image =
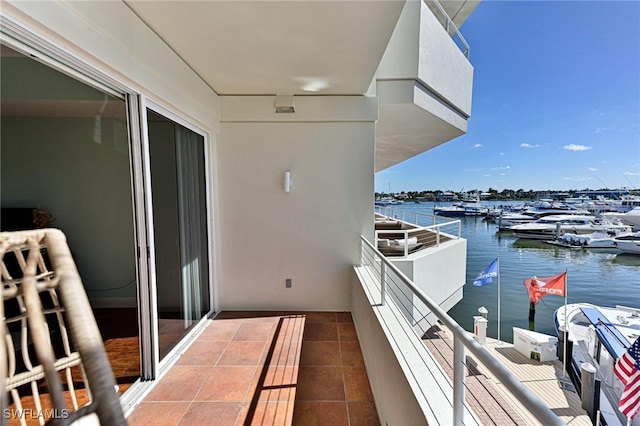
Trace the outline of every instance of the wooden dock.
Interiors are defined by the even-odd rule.
[[[486,348],[494,356],[568,425],[592,425],[591,420],[582,408],[579,396],[573,390],[561,387],[558,378],[562,376],[562,365],[561,361],[541,362],[530,359],[516,350],[512,344],[487,338]],[[489,371],[467,354],[467,400],[484,425],[542,425],[520,402],[515,399]],[[453,337],[449,330],[440,325],[432,327],[424,336],[423,341],[432,352],[447,373],[452,377]]]

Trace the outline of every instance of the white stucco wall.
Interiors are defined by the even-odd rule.
[[[375,98],[355,97],[317,97],[295,98],[296,114],[273,114],[274,97],[221,97],[222,123],[217,145],[219,206],[221,273],[219,296],[221,309],[350,310],[350,284],[352,265],[359,262],[361,233],[370,234],[373,228],[374,140]],[[290,194],[283,191],[283,174],[289,170],[293,183]],[[292,288],[285,288],[286,278],[292,278]]]

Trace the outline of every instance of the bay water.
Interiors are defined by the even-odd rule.
[[[488,336],[498,339],[498,281],[494,278],[493,283],[480,287],[473,286],[473,281],[482,270],[498,257],[500,268],[500,340],[513,343],[513,327],[529,329],[529,297],[523,281],[534,276],[545,277],[567,272],[567,295],[569,303],[585,302],[603,306],[623,305],[640,308],[640,255],[625,254],[618,251],[593,249],[588,250],[559,247],[535,240],[518,239],[508,232],[498,232],[496,223],[487,221],[482,216],[460,218],[462,237],[467,240],[467,271],[463,299],[448,312],[465,330],[473,331],[473,316],[479,315],[478,308],[484,306],[488,311]],[[565,302],[563,297],[547,295],[536,306],[535,321],[531,324],[537,332],[555,335],[553,312]],[[447,204],[429,202],[413,203],[408,202],[394,207],[396,211],[413,211],[433,215],[433,207]],[[489,207],[506,203],[494,202],[482,202]]]

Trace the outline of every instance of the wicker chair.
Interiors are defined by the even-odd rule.
[[[63,233],[55,228],[29,231],[0,232],[0,245],[2,293],[4,303],[0,305],[0,385],[3,410],[0,423],[33,423],[70,424],[79,420],[81,424],[121,425],[126,424],[112,372],[101,337],[80,278]]]

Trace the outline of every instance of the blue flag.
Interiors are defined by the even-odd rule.
[[[473,283],[474,286],[483,286],[489,284],[493,282],[493,278],[498,278],[498,259],[496,258],[493,262],[486,267],[476,278]]]

